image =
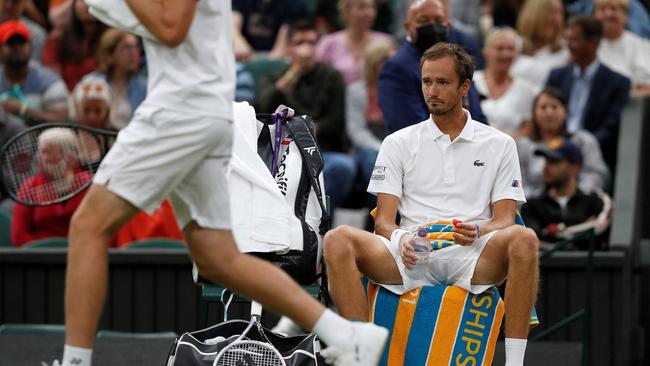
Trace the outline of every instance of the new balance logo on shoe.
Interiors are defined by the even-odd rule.
[[[70,362],[71,364],[76,365],[80,365],[82,362],[83,361],[79,358],[73,358]]]
[[[473,163],[474,166],[481,167],[485,166],[485,162],[481,162],[480,160],[475,160]]]

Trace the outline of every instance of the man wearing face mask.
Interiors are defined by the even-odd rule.
[[[404,24],[407,34],[407,39],[394,56],[385,63],[380,74],[378,88],[378,101],[384,115],[384,126],[387,134],[419,122],[427,118],[429,114],[427,106],[421,91],[421,80],[419,66],[421,55],[429,48],[439,42],[445,42],[459,44],[474,58],[479,70],[483,65],[478,42],[470,36],[454,28],[449,20],[445,3],[441,0],[414,0],[409,7],[406,20]],[[481,110],[478,94],[472,84],[468,95],[463,100],[464,107],[471,113],[473,119],[486,123],[487,119]]]
[[[67,117],[67,105],[68,91],[62,79],[58,75],[35,62],[30,62],[31,49],[31,35],[27,27],[21,22],[14,20],[10,20],[0,24],[0,58],[4,60],[4,64],[0,66],[0,105],[7,113],[17,116],[29,125],[47,122],[65,121]]]

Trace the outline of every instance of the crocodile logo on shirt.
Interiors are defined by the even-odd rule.
[[[485,162],[483,162],[479,160],[475,160],[473,163],[474,166],[481,167],[485,166]]]

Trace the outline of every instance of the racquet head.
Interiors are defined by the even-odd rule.
[[[44,206],[64,202],[82,192],[92,183],[92,179],[101,161],[114,141],[116,133],[109,131],[98,130],[79,125],[67,123],[52,123],[35,126],[19,133],[7,142],[0,153],[1,186],[4,192],[15,201],[30,206]]]

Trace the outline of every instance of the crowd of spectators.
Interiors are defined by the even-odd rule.
[[[650,96],[650,19],[647,0],[337,0],[232,0],[234,46],[237,63],[236,99],[251,102],[258,112],[272,113],[279,104],[290,105],[297,113],[311,115],[317,122],[317,136],[324,156],[326,189],[334,208],[348,206],[358,187],[367,187],[380,144],[386,135],[427,118],[429,114],[421,90],[419,65],[422,52],[440,41],[461,44],[474,58],[477,67],[470,92],[463,102],[472,117],[512,136],[517,143],[527,197],[558,201],[554,195],[549,195],[545,167],[557,155],[537,153],[545,148],[563,146],[566,140],[580,149],[579,170],[574,169],[577,189],[585,195],[612,192],[611,183],[616,171],[616,155],[621,114],[630,95]],[[117,132],[126,126],[146,94],[146,65],[140,40],[134,35],[104,26],[91,15],[83,0],[0,0],[0,139],[2,143],[23,128],[46,122],[71,121]],[[369,195],[361,202],[370,209],[375,201]],[[11,210],[6,201],[0,207]]]

